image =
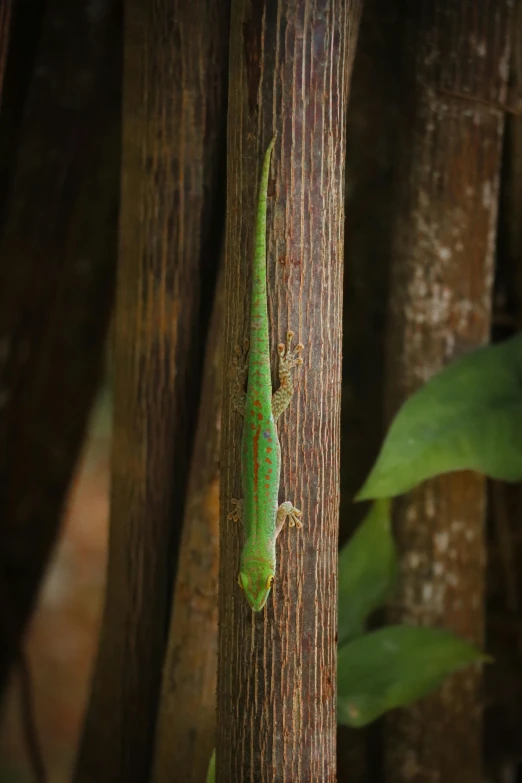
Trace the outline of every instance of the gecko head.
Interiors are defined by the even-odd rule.
[[[252,610],[257,612],[262,610],[268,598],[274,579],[274,573],[273,566],[268,563],[250,560],[241,562],[241,569],[238,578],[238,583],[243,591],[248,602]]]

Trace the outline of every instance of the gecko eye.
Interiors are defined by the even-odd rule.
[[[266,581],[266,588],[267,590],[271,588],[274,582],[274,577],[273,575],[269,575]]]

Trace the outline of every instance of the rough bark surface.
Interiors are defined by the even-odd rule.
[[[114,426],[109,557],[106,602],[92,693],[75,776],[77,783],[147,780],[149,776],[171,594],[184,509],[186,486],[199,394],[199,382],[209,310],[207,296],[213,292],[218,264],[223,212],[215,208],[223,183],[225,98],[228,20],[227,4],[217,0],[182,2],[128,0],[125,10],[122,196],[115,332],[114,390]]]
[[[230,59],[229,146],[225,348],[225,399],[221,459],[222,473],[221,496],[217,781],[283,782],[336,780],[336,590],[339,490],[339,437],[344,197],[345,122],[349,81],[361,6],[359,2],[251,4],[233,3]],[[277,541],[278,562],[275,583],[264,611],[252,613],[236,582],[243,531],[227,517],[231,498],[241,496],[240,465],[241,417],[230,409],[230,368],[235,347],[249,335],[249,298],[255,205],[262,156],[274,131],[278,134],[272,161],[267,235],[269,308],[275,381],[276,347],[290,327],[304,346],[304,363],[295,374],[296,393],[278,426],[282,449],[281,499],[290,497],[302,511],[304,527],[298,533],[286,526]]]
[[[103,366],[105,338],[112,300],[115,265],[119,167],[119,4],[101,3],[98,15],[87,14],[88,2],[72,4],[63,0],[52,0],[47,7],[37,54],[25,52],[36,60],[22,112],[14,110],[7,97],[13,98],[18,74],[12,71],[10,57],[6,71],[6,111],[0,149],[0,172],[10,171],[10,177],[3,179],[0,254],[0,585],[2,604],[0,608],[0,692],[15,656],[58,530],[61,512]],[[14,159],[7,140],[16,116],[22,121],[15,128],[18,152]],[[16,62],[24,43],[19,41],[12,49]]]
[[[205,780],[209,761],[215,742],[217,647],[218,557],[219,523],[219,457],[222,399],[224,278],[222,274],[218,285],[207,345],[197,432],[194,447],[171,618],[168,644],[163,673],[162,689],[157,723],[153,783],[200,783]]]
[[[505,102],[509,60],[509,26],[511,2],[438,0],[437,4],[427,0],[408,7],[401,19],[403,35],[398,44],[413,79],[404,88],[404,110],[409,122],[399,146],[403,182],[399,196],[393,247],[389,337],[388,388],[389,414],[393,414],[406,397],[453,358],[487,341],[489,336],[500,155],[504,118],[500,105]],[[397,536],[402,558],[400,586],[392,614],[394,620],[448,628],[481,645],[483,634],[484,552],[484,481],[477,475],[459,473],[425,483],[397,505]],[[447,682],[436,694],[393,716],[387,723],[387,782],[440,783],[451,780],[474,783],[481,779],[481,678],[477,669],[468,669]]]

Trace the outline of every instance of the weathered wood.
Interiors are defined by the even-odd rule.
[[[115,330],[114,415],[110,538],[107,595],[92,694],[75,774],[76,783],[148,780],[171,595],[184,510],[187,478],[197,411],[204,342],[219,259],[223,213],[225,96],[229,8],[219,0],[168,1],[128,0],[125,10],[122,194]]]
[[[3,181],[0,247],[0,580],[4,610],[0,611],[0,692],[15,657],[58,531],[63,503],[81,446],[91,406],[102,375],[106,332],[112,300],[116,252],[116,223],[119,171],[119,108],[117,99],[120,77],[117,3],[107,2],[103,14],[88,16],[86,2],[72,4],[64,0],[52,0],[47,6],[37,53],[24,48],[27,42],[14,38],[4,82],[6,99],[1,116],[0,172],[11,172]],[[34,65],[22,112],[11,104],[17,73],[11,69],[11,52],[16,63],[20,48]],[[17,136],[16,157],[6,138]],[[35,22],[28,13],[28,26]]]
[[[218,555],[219,525],[219,458],[222,398],[224,291],[224,277],[221,273],[217,288],[206,351],[200,408],[188,489],[186,510],[180,547],[179,563],[172,608],[168,643],[163,673],[162,688],[157,720],[153,783],[200,783],[205,780],[210,757],[215,745],[217,652]]]
[[[226,281],[225,366],[221,496],[217,777],[220,782],[334,781],[336,777],[336,624],[339,481],[339,450],[345,131],[348,90],[361,6],[361,2],[294,2],[262,5],[233,2],[230,59],[229,159]],[[278,539],[278,563],[275,583],[263,612],[252,613],[236,582],[242,531],[227,515],[232,497],[241,497],[239,460],[242,420],[230,407],[231,362],[236,345],[249,335],[248,299],[255,207],[262,155],[274,131],[278,133],[272,161],[267,237],[269,309],[274,371],[277,345],[290,327],[304,344],[304,364],[295,374],[296,394],[278,426],[282,449],[281,499],[289,498],[303,511],[303,531],[284,529]]]
[[[397,151],[402,169],[393,237],[387,393],[389,415],[393,414],[405,398],[453,358],[488,340],[489,335],[500,156],[504,119],[500,106],[505,103],[509,58],[509,28],[511,2],[425,0],[405,7],[398,23],[396,43],[404,64],[403,101],[401,107],[405,120]],[[481,645],[483,636],[484,550],[483,528],[485,503],[483,479],[476,475],[460,473],[427,482],[397,504],[397,534],[401,555],[401,580],[392,615],[395,621],[446,627]],[[392,716],[387,723],[386,783],[455,781],[473,783],[481,779],[481,677],[477,669],[469,669],[447,681],[436,694]]]

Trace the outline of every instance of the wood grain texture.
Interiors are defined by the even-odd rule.
[[[180,2],[128,0],[125,10],[122,194],[115,331],[114,394],[114,430],[109,557],[107,595],[93,689],[75,775],[76,782],[147,781],[149,774],[171,595],[197,411],[204,344],[218,264],[222,230],[224,132],[228,21],[228,4],[217,1]]]
[[[217,781],[266,781],[335,781],[336,691],[336,586],[339,490],[339,450],[345,125],[349,81],[360,12],[360,3],[305,2],[254,4],[235,2],[232,9],[230,68],[228,202],[226,281],[225,366],[221,497]],[[242,421],[230,405],[231,377],[229,371],[235,347],[248,335],[250,282],[256,197],[262,156],[274,131],[278,133],[272,161],[268,211],[268,289],[273,381],[275,377],[277,345],[290,327],[304,346],[304,362],[295,378],[296,394],[277,425],[282,449],[281,499],[290,497],[303,512],[303,530],[283,530],[277,540],[277,576],[263,612],[252,613],[236,583],[243,532],[227,516],[231,498],[241,496],[239,463]]]
[[[0,613],[0,634],[5,641],[0,650],[0,692],[13,662],[59,530],[62,508],[83,440],[90,411],[103,372],[105,341],[114,288],[119,168],[119,16],[117,4],[109,1],[100,5],[103,13],[88,18],[84,1],[74,5],[60,0],[48,2],[36,53],[32,34],[25,41],[20,16],[6,71],[0,152],[1,179],[0,218],[0,578],[4,608]],[[12,70],[11,52],[16,63],[25,56],[34,66],[25,85],[21,75]],[[14,107],[17,86],[26,100]],[[26,8],[28,28],[34,24],[30,9]],[[6,139],[16,138],[16,156]],[[39,7],[34,12],[40,24]]]
[[[504,118],[498,106],[505,101],[510,49],[508,34],[511,2],[439,0],[436,4],[427,0],[405,8],[400,20],[401,36],[397,43],[409,78],[404,86],[402,110],[410,123],[398,145],[401,173],[392,250],[387,398],[390,417],[406,397],[452,359],[489,339],[500,157]],[[484,482],[479,476],[461,473],[426,482],[397,505],[397,534],[401,555],[401,580],[391,619],[397,621],[449,628],[466,638],[482,644],[484,617]],[[436,694],[388,718],[386,782],[440,783],[451,780],[473,783],[481,779],[481,678],[477,669],[469,669],[449,680]]]
[[[220,274],[207,344],[197,431],[192,458],[185,517],[180,545],[179,563],[172,608],[168,642],[163,672],[162,688],[157,720],[153,783],[200,783],[205,780],[210,757],[215,745],[217,650],[219,504],[219,457],[221,426],[222,392],[224,293],[224,275]]]

